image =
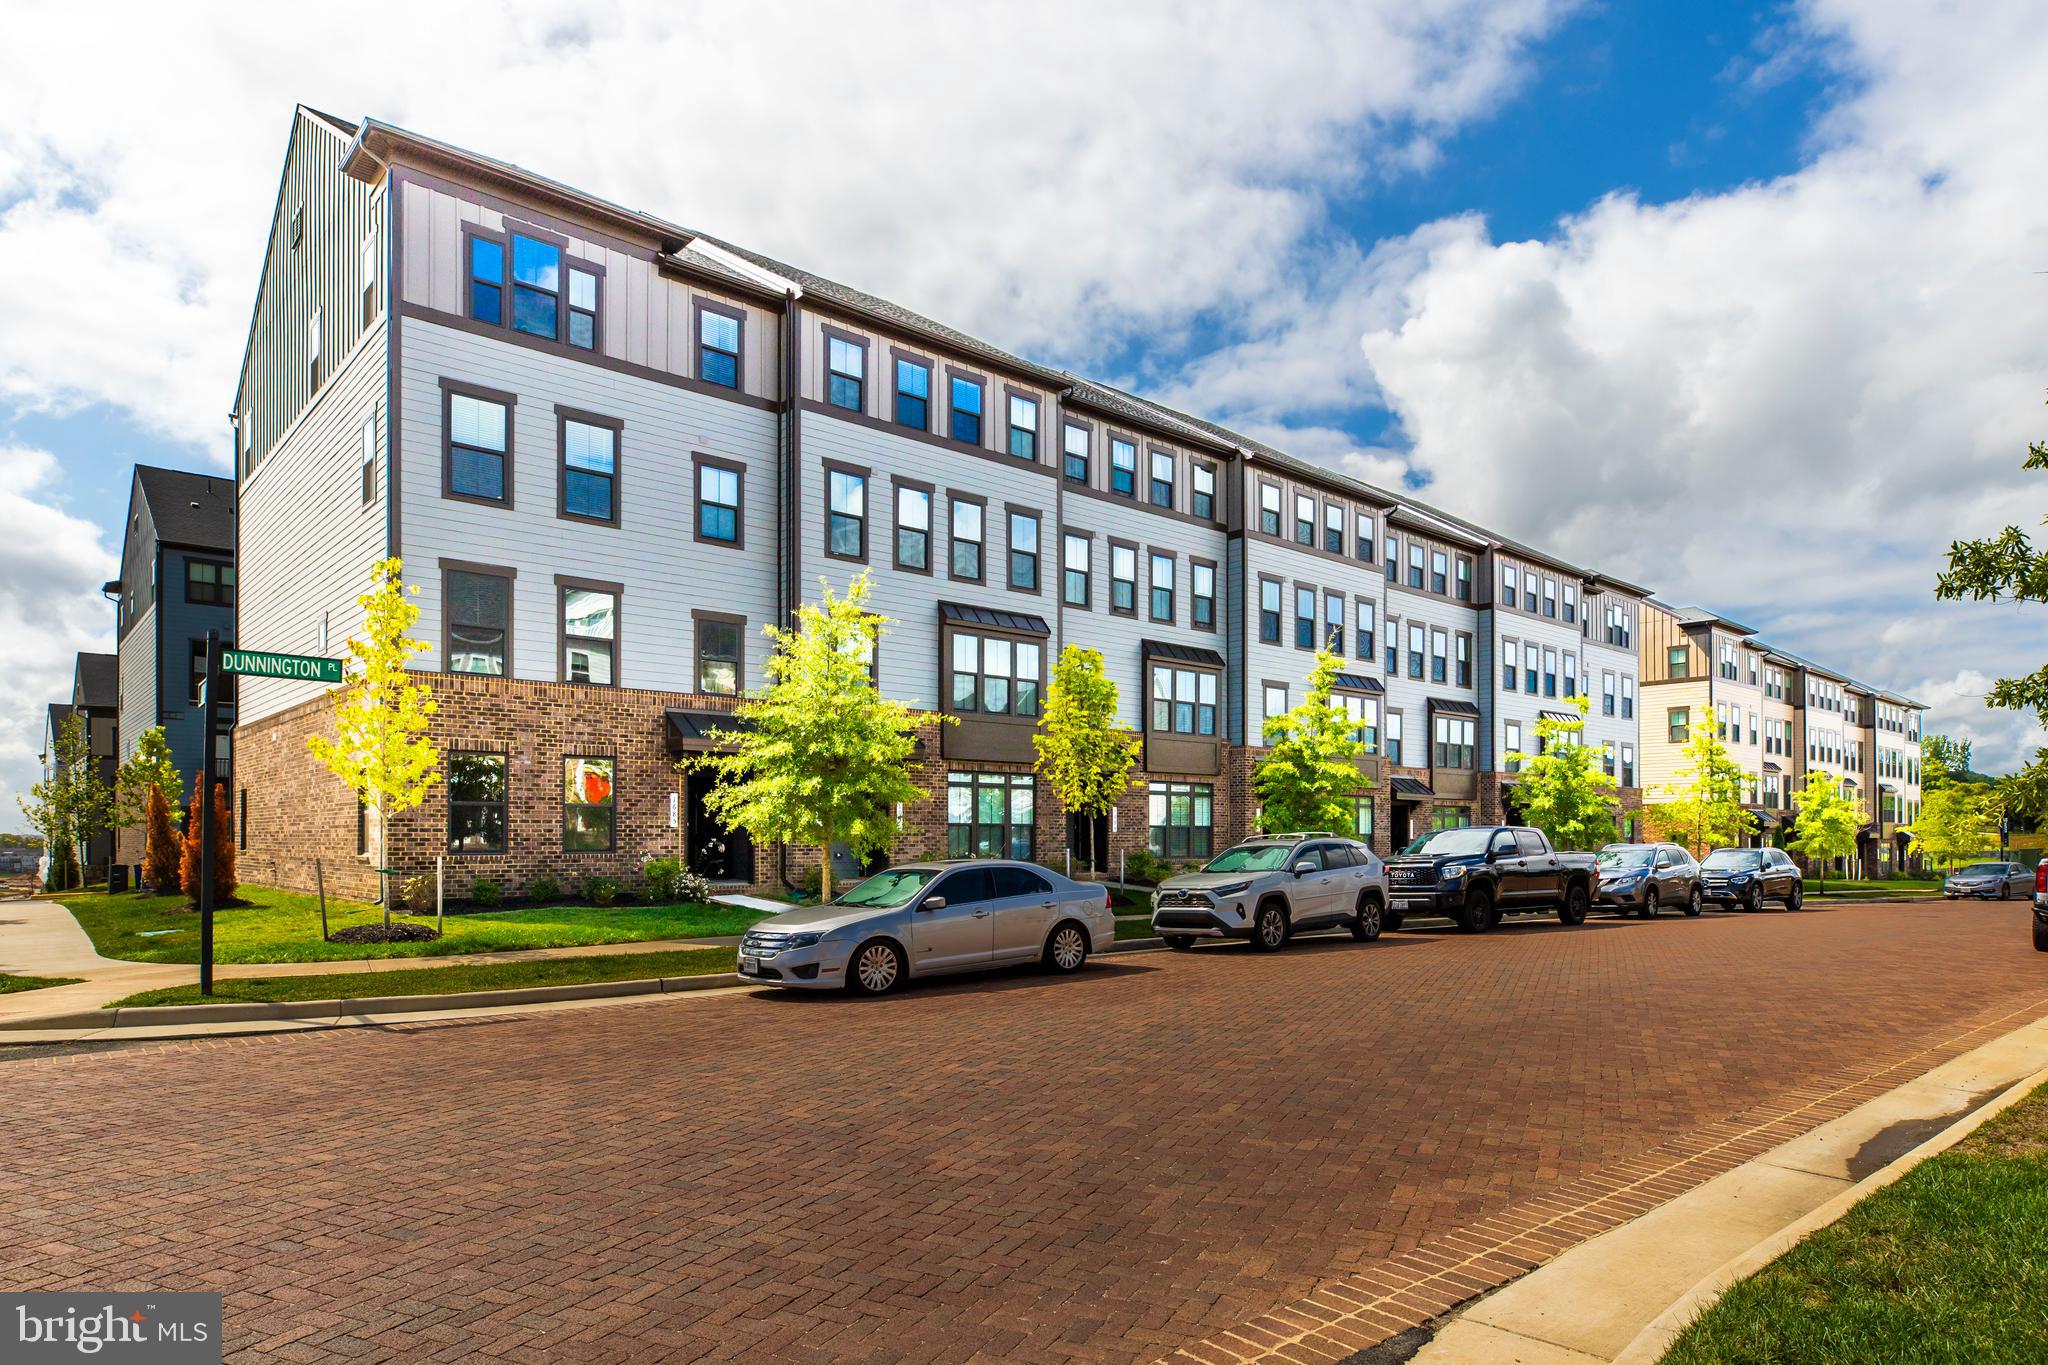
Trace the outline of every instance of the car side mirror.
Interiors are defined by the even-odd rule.
[[[932,896],[927,898],[917,907],[920,912],[938,910],[947,907],[947,899],[942,896]]]
[[[1306,864],[1298,864],[1293,867],[1292,874],[1297,879],[1301,878],[1318,869]]]
[[[1491,864],[1496,862],[1501,854],[1498,848],[1489,847],[1485,854],[1485,859],[1486,863]]]

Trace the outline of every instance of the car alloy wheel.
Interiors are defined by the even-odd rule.
[[[1691,888],[1685,910],[1686,917],[1697,917],[1702,913],[1703,905],[1703,898],[1700,888],[1696,885]]]
[[[1260,908],[1255,924],[1251,942],[1255,950],[1268,952],[1275,951],[1284,945],[1287,935],[1287,925],[1285,913],[1277,904],[1269,903]]]
[[[1495,921],[1490,891],[1483,887],[1474,887],[1467,892],[1466,901],[1458,921],[1459,927],[1463,932],[1476,934],[1486,932]]]
[[[1072,922],[1065,922],[1055,927],[1047,942],[1043,956],[1045,965],[1050,969],[1064,973],[1076,971],[1085,963],[1088,947],[1086,937],[1081,928]]]
[[[1762,898],[1760,889],[1753,885],[1745,894],[1742,904],[1745,910],[1753,912],[1761,908]]]
[[[1787,898],[1786,905],[1788,911],[1799,911],[1803,904],[1803,885],[1795,884]]]
[[[1654,884],[1646,890],[1645,898],[1641,913],[1642,917],[1646,919],[1653,919],[1658,916],[1660,909],[1659,894]]]
[[[904,967],[900,952],[894,945],[882,940],[872,940],[859,948],[855,953],[847,981],[849,987],[860,993],[872,995],[883,995],[894,989],[904,977]]]
[[[1356,940],[1368,942],[1375,941],[1380,937],[1382,929],[1381,911],[1377,902],[1367,898],[1361,905],[1351,927],[1351,932]]]
[[[1585,886],[1575,883],[1569,887],[1559,908],[1558,915],[1560,923],[1570,926],[1581,925],[1586,920],[1589,904],[1589,894]]]

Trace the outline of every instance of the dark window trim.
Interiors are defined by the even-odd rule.
[[[946,402],[943,411],[945,419],[944,426],[937,434],[955,448],[965,448],[980,451],[993,450],[1014,465],[1015,457],[1008,456],[1006,443],[1002,448],[992,448],[989,443],[991,420],[987,410],[992,386],[987,376],[947,362],[944,367]],[[960,441],[952,436],[954,407],[953,402],[953,383],[956,379],[974,384],[981,394],[979,440],[975,442]],[[1007,410],[1003,429],[1007,432]]]
[[[230,608],[237,606],[235,600],[223,592],[223,581],[221,571],[232,574],[235,566],[231,560],[219,560],[208,556],[186,555],[184,559],[184,600],[186,604]],[[212,602],[198,599],[192,595],[192,566],[200,564],[210,565],[216,569],[216,576],[214,585],[216,597]]]
[[[461,232],[460,261],[462,297],[461,317],[493,331],[510,331],[512,261],[509,234],[505,231],[491,229],[477,223],[463,223]],[[501,248],[501,279],[498,283],[500,319],[495,323],[477,317],[473,312],[474,294],[473,249],[470,242],[478,238],[493,242]]]
[[[558,519],[616,528],[621,525],[623,505],[624,443],[624,420],[557,403],[555,410],[557,422]],[[567,506],[567,486],[566,425],[572,421],[584,425],[611,429],[613,433],[612,514],[610,518],[599,518],[571,512]]]
[[[1183,482],[1181,474],[1183,452],[1171,447],[1147,441],[1143,451],[1144,458],[1143,481],[1145,488],[1144,502],[1151,507],[1168,511],[1178,511]],[[1152,485],[1155,480],[1152,471],[1152,457],[1164,454],[1172,464],[1172,476],[1168,482],[1168,500],[1162,504],[1152,498]]]
[[[500,677],[512,678],[514,669],[513,636],[516,617],[516,568],[467,561],[443,557],[438,562],[441,573],[440,618],[441,672],[447,673],[451,652],[448,576],[452,572],[498,577],[506,581],[506,613],[504,649],[505,667]],[[457,676],[491,676],[493,675],[464,673]]]
[[[1004,439],[999,452],[1009,459],[1034,464],[1043,464],[1045,455],[1045,425],[1050,405],[1046,396],[1036,389],[1018,387],[1005,382],[1003,389],[1004,420],[1002,426]],[[1019,456],[1010,450],[1010,435],[1018,429],[1010,421],[1010,406],[1012,398],[1021,398],[1033,403],[1038,424],[1031,429],[1033,452],[1029,458]]]
[[[1190,623],[1192,629],[1213,633],[1219,630],[1217,603],[1220,599],[1222,579],[1220,567],[1215,561],[1200,556],[1189,556],[1188,597],[1190,605]],[[1194,603],[1199,599],[1195,591],[1195,570],[1197,566],[1209,568],[1213,592],[1209,595],[1210,607],[1210,620],[1206,625],[1195,619]]]
[[[821,398],[827,406],[842,412],[866,413],[872,392],[872,338],[821,320],[821,334],[826,340],[820,360],[823,366]],[[831,383],[835,372],[831,367],[830,340],[837,340],[859,349],[861,355],[860,394],[861,403],[856,407],[847,408],[833,402],[831,398]]]
[[[1005,543],[1004,586],[1007,591],[1034,596],[1043,595],[1045,580],[1046,517],[1042,509],[1028,504],[1005,503]],[[1038,548],[1031,557],[1035,560],[1034,575],[1034,586],[1027,588],[1017,587],[1011,580],[1011,558],[1015,551],[1011,519],[1018,516],[1028,517],[1035,523]],[[984,517],[984,537],[988,533]]]
[[[746,390],[747,374],[745,357],[748,318],[744,309],[693,293],[690,313],[691,377],[715,388],[742,392]],[[736,321],[739,330],[734,355],[735,383],[728,386],[704,378],[702,371],[704,344],[702,338],[702,316],[706,312]]]
[[[1218,515],[1222,492],[1222,482],[1218,467],[1215,463],[1188,455],[1188,514],[1203,522],[1215,522],[1221,519]],[[1198,470],[1207,472],[1210,476],[1210,512],[1206,517],[1194,510],[1194,501],[1198,494],[1195,484],[1195,475]]]
[[[1059,566],[1061,586],[1060,601],[1065,610],[1093,611],[1093,586],[1095,579],[1093,564],[1095,531],[1062,526],[1060,530],[1060,561]],[[1065,592],[1066,575],[1069,571],[1065,562],[1066,543],[1069,538],[1081,539],[1086,543],[1088,552],[1088,566],[1083,572],[1083,600],[1077,603],[1068,599]]]
[[[707,692],[703,690],[703,639],[701,625],[707,621],[738,626],[739,638],[735,667],[735,698],[745,694],[745,647],[747,640],[747,619],[744,615],[694,609],[691,613],[693,671],[690,690],[696,695],[711,696],[723,696],[727,694]]]
[[[442,496],[447,499],[510,510],[515,507],[516,433],[515,428],[518,395],[443,376],[438,380],[441,393],[441,440]],[[504,498],[493,499],[455,491],[452,479],[452,398],[457,394],[479,400],[501,404],[506,407],[506,448],[504,454]]]
[[[720,548],[745,549],[745,528],[746,466],[741,462],[701,452],[692,452],[691,476],[692,537],[695,542]],[[701,516],[702,494],[701,469],[706,466],[733,473],[737,477],[737,501],[735,508],[735,538],[729,541],[703,535]]]
[[[1292,648],[1313,654],[1317,648],[1316,642],[1323,620],[1323,591],[1320,586],[1290,579],[1287,584],[1291,594],[1290,599],[1282,604],[1287,608],[1284,621],[1289,627]],[[1306,590],[1311,596],[1311,608],[1308,619],[1310,623],[1310,641],[1304,645],[1300,638],[1300,594]]]
[[[938,638],[941,712],[979,720],[1034,728],[1044,708],[1048,668],[1056,661],[1047,659],[1051,644],[1050,636],[1034,631],[960,621],[942,620]],[[1005,711],[991,711],[981,708],[984,690],[978,683],[975,706],[966,710],[955,705],[953,693],[953,643],[962,634],[983,641],[993,639],[1008,643],[1012,649],[1012,671],[1007,676],[1013,685]],[[1016,681],[1023,677],[1016,669],[1016,651],[1025,645],[1037,648],[1038,658],[1033,710],[1026,712],[1017,709]],[[987,679],[982,653],[977,651],[976,678]]]
[[[566,273],[571,259],[569,238],[553,231],[507,217],[504,222],[506,232],[504,326],[507,331],[523,331],[513,325],[514,303],[517,289],[513,237],[522,237],[557,250],[560,274],[554,296],[554,332],[549,336],[525,333],[566,347],[567,281]],[[526,286],[535,293],[547,293],[533,286]]]
[[[502,858],[510,853],[512,841],[510,814],[513,767],[508,749],[499,748],[451,748],[449,758],[456,756],[497,759],[503,770],[502,798],[501,802],[456,802],[451,796],[447,802],[448,819],[444,830],[444,843],[447,847],[447,856],[454,858]],[[504,845],[497,849],[458,851],[452,845],[451,839],[454,811],[458,804],[479,806],[500,805],[503,809]]]
[[[890,390],[891,400],[890,425],[919,432],[928,436],[932,435],[930,427],[933,405],[931,390],[937,384],[938,372],[937,363],[932,357],[891,344],[890,349]],[[926,370],[925,421],[921,426],[901,422],[898,410],[898,400],[901,393],[896,380],[896,367],[898,362],[909,362]]]
[[[1136,542],[1116,537],[1108,537],[1109,556],[1106,562],[1106,581],[1109,587],[1108,610],[1110,614],[1136,619],[1140,616],[1139,577],[1144,552],[1143,547]],[[1115,572],[1115,551],[1120,548],[1130,549],[1133,557],[1132,588],[1132,605],[1128,608],[1117,607],[1115,599],[1115,586],[1118,581]]]
[[[866,564],[869,560],[870,536],[870,520],[873,514],[871,491],[874,480],[872,468],[831,459],[821,461],[823,476],[821,490],[824,494],[822,552],[827,559]],[[834,552],[831,545],[832,516],[831,477],[835,472],[862,479],[862,512],[860,518],[861,546],[857,556]]]
[[[1289,640],[1288,620],[1287,583],[1283,577],[1262,573],[1257,578],[1258,587],[1257,604],[1253,611],[1257,618],[1254,624],[1258,643],[1284,648]],[[1269,641],[1263,636],[1264,588],[1269,582],[1280,590],[1280,598],[1276,612],[1278,619],[1275,637]]]
[[[1177,625],[1181,583],[1180,554],[1172,549],[1155,545],[1145,547],[1145,606],[1144,619],[1149,622]],[[1153,568],[1155,556],[1166,558],[1172,565],[1173,585],[1169,592],[1168,614],[1162,617],[1153,614],[1152,605],[1154,585]]]
[[[1109,496],[1124,501],[1150,505],[1147,499],[1141,496],[1139,490],[1147,477],[1142,459],[1146,443],[1136,435],[1111,427],[1106,429],[1104,468],[1105,474],[1103,489]],[[1115,458],[1115,446],[1119,441],[1132,448],[1132,490],[1128,493],[1117,491],[1114,485],[1116,471]]]
[[[1143,716],[1142,730],[1147,734],[1206,742],[1220,742],[1222,738],[1224,703],[1223,667],[1151,655],[1142,660],[1140,684]],[[1178,698],[1170,698],[1168,724],[1164,729],[1154,724],[1156,699],[1152,687],[1155,671],[1162,669],[1170,673],[1184,671],[1199,676],[1206,675],[1217,679],[1216,731],[1208,734],[1201,733],[1199,689],[1192,705],[1194,709],[1193,729],[1184,731],[1172,727],[1171,704]]]
[[[890,478],[891,542],[890,563],[896,570],[932,577],[935,573],[934,563],[938,541],[937,528],[939,500],[935,486],[929,482],[895,475]],[[922,492],[927,498],[926,554],[924,567],[920,568],[904,563],[900,556],[901,542],[901,505],[899,492],[906,489]]]
[[[1093,458],[1095,428],[1093,424],[1083,419],[1075,417],[1063,411],[1060,415],[1060,428],[1059,470],[1063,482],[1087,488],[1091,485],[1096,463]],[[1069,426],[1081,431],[1087,435],[1087,449],[1083,455],[1084,469],[1083,477],[1077,480],[1066,474],[1066,461],[1068,456],[1065,446],[1066,430]]]
[[[988,577],[990,532],[988,513],[988,501],[986,497],[949,488],[946,491],[947,502],[946,521],[948,569],[947,577],[950,581],[985,583]],[[974,504],[981,509],[981,537],[978,543],[979,574],[972,577],[956,573],[954,556],[955,526],[953,510],[955,504]]]
[[[573,637],[567,634],[566,609],[566,593],[571,590],[608,593],[614,596],[613,637],[610,643],[612,654],[612,680],[609,684],[583,683],[579,685],[619,688],[623,686],[622,654],[624,637],[623,614],[624,587],[621,583],[556,574],[554,580],[556,586],[557,682],[568,682],[566,653],[569,640],[589,637]]]
[[[1250,530],[1263,538],[1276,543],[1291,543],[1285,538],[1287,490],[1281,482],[1258,478]],[[1264,494],[1267,487],[1275,491],[1277,504],[1274,510],[1276,524],[1272,532],[1264,530],[1263,520],[1265,513]]]
[[[603,264],[580,257],[572,256],[565,251],[564,262],[564,286],[562,296],[562,343],[573,351],[589,354],[602,354],[605,340],[604,305],[607,286],[607,271]],[[589,310],[576,309],[570,301],[568,274],[572,269],[595,276],[597,283],[596,308]],[[589,311],[592,317],[592,343],[587,349],[568,339],[568,321],[573,313]]]
[[[360,485],[361,506],[368,507],[375,501],[378,469],[381,459],[382,445],[377,428],[376,408],[373,404],[370,413],[358,428],[358,481]],[[366,428],[370,436],[369,448],[370,458],[366,461],[361,459],[362,444],[361,439]]]
[[[561,852],[567,856],[616,854],[618,847],[619,804],[618,799],[619,772],[621,761],[617,753],[572,752],[561,754],[561,764],[593,760],[607,761],[612,765],[612,800],[598,808],[609,809],[611,816],[608,845],[600,849],[569,849],[567,836],[568,818],[571,807],[590,806],[588,802],[569,802],[566,791],[561,792]]]

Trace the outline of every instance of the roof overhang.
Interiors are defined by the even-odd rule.
[[[669,708],[664,711],[669,752],[724,752],[733,749],[733,742],[718,737],[721,733],[742,734],[752,731],[752,725],[731,712],[690,708]]]
[[[1198,667],[1219,670],[1225,668],[1225,660],[1221,654],[1213,650],[1147,639],[1141,642],[1141,656],[1147,660],[1158,659]]]
[[[1333,686],[1336,690],[1375,695],[1385,694],[1383,682],[1369,676],[1351,673],[1341,673],[1336,676]]]
[[[949,623],[973,626],[1016,634],[1051,636],[1051,627],[1044,618],[1029,614],[997,610],[966,604],[942,601],[939,605],[941,620]]]
[[[1391,779],[1392,794],[1396,797],[1419,798],[1433,798],[1434,793],[1426,782],[1410,777],[1396,776]]]
[[[1481,713],[1475,704],[1455,699],[1447,699],[1431,697],[1427,699],[1427,706],[1434,712],[1457,715],[1478,717]]]

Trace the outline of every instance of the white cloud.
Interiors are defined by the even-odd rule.
[[[40,449],[0,444],[0,523],[8,532],[0,541],[0,639],[5,639],[10,705],[0,707],[0,828],[26,828],[17,801],[41,775],[35,756],[41,751],[47,701],[69,701],[77,652],[113,650],[112,607],[100,594],[100,586],[118,573],[116,559],[92,523],[52,503],[52,486],[58,465],[53,456]]]
[[[1786,646],[1897,688],[1966,670],[2003,673],[2040,666],[2043,618],[1932,602],[1933,579],[1949,540],[2040,518],[2041,479],[2018,472],[2028,436],[2043,432],[2042,387],[2047,380],[2048,222],[2037,188],[2048,176],[2048,141],[2039,136],[2038,73],[2048,67],[2048,31],[2024,7],[1828,2],[1800,11],[1801,47],[1828,54],[1842,93],[1818,123],[1808,164],[1781,179],[1660,205],[1617,194],[1593,204],[1546,240],[1496,243],[1472,217],[1432,225],[1376,252],[1348,293],[1375,391],[1396,414],[1437,500],[1500,529],[1746,621]],[[1981,762],[2016,761],[2020,731],[1972,716]],[[1319,319],[1307,349],[1325,351]]]

